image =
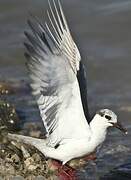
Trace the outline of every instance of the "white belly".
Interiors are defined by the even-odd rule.
[[[56,150],[59,155],[60,160],[59,158],[59,160],[63,162],[63,164],[64,164],[72,159],[82,157],[91,153],[95,150],[95,146],[90,144],[90,142],[88,142],[88,138],[84,138],[86,139],[73,140],[75,139],[69,140],[68,140],[59,146]]]

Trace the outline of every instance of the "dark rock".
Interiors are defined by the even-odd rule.
[[[4,129],[8,131],[8,132],[10,131],[14,131],[12,132],[19,130],[20,126],[20,121],[18,116],[15,110],[14,106],[5,101],[0,101],[0,128],[1,130]]]

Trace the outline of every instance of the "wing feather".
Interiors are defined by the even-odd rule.
[[[46,136],[52,139],[51,146],[55,141],[54,146],[63,138],[68,138],[68,133],[71,133],[73,126],[74,120],[79,124],[72,134],[72,138],[75,133],[80,135],[81,129],[86,136],[87,133],[88,125],[85,118],[82,106],[80,95],[79,87],[77,78],[77,74],[79,70],[81,58],[77,47],[73,40],[71,35],[59,0],[57,2],[53,1],[52,5],[49,1],[49,10],[47,11],[47,15],[49,20],[49,24],[45,23],[44,26],[35,16],[32,20],[28,20],[28,24],[32,32],[31,33],[25,32],[25,34],[29,42],[24,44],[27,50],[25,55],[28,60],[27,65],[30,73],[29,73],[32,81],[31,84],[33,90],[33,94],[35,95],[43,122],[46,129]],[[68,131],[63,133],[61,129],[70,123],[71,118],[73,122]]]

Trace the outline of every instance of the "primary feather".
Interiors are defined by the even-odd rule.
[[[89,127],[84,114],[81,98],[78,80],[80,80],[78,72],[80,72],[80,66],[83,73],[83,70],[80,64],[81,59],[80,54],[76,45],[73,40],[64,15],[60,2],[57,0],[57,6],[54,0],[52,6],[49,1],[49,11],[47,12],[49,21],[51,23],[43,25],[36,17],[32,20],[28,20],[28,23],[33,33],[24,32],[30,42],[25,44],[28,52],[25,54],[28,60],[27,64],[32,82],[31,85],[33,89],[33,93],[36,97],[37,102],[39,107],[41,116],[46,130],[46,135],[48,140],[48,144],[52,147],[54,147],[64,139],[73,138],[79,138],[85,136],[89,136]],[[65,132],[64,129],[67,125],[67,129]],[[86,103],[84,109],[88,106]]]

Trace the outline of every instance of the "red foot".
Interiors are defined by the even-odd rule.
[[[59,180],[77,180],[76,175],[76,170],[71,167],[66,165],[62,166],[62,165],[59,161],[53,160],[51,162],[51,168],[56,171],[56,175],[58,176]],[[91,154],[84,157],[82,158],[86,161],[93,160],[96,160],[96,154],[94,153]]]
[[[52,161],[53,166],[55,166],[58,171],[57,171],[56,175],[58,176],[59,180],[76,180],[77,179],[76,176],[76,170],[66,165],[62,166],[63,165],[59,162],[55,160]]]

